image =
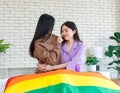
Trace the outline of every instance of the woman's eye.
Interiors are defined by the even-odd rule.
[[[65,30],[65,32],[68,32],[68,30]]]

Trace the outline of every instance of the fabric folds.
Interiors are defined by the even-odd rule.
[[[120,87],[117,85],[112,81],[107,78],[98,72],[77,72],[70,70],[55,70],[57,71],[53,71],[39,74],[32,74],[22,75],[14,77],[9,78],[8,83],[7,81],[6,87],[4,93],[120,93]]]

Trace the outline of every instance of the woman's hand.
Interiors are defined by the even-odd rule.
[[[37,65],[37,69],[40,71],[44,72],[48,71],[53,70],[53,66],[49,65],[43,64],[38,63]]]
[[[37,69],[41,71],[45,71],[46,64],[42,64],[38,63],[37,65]]]
[[[45,68],[46,72],[47,71],[53,70],[53,66],[49,65],[46,65]]]
[[[60,37],[57,38],[57,43],[62,43],[63,39]]]

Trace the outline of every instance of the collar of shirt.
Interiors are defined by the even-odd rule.
[[[75,41],[70,52],[72,52],[74,49],[78,48],[80,42],[79,41]],[[69,53],[67,50],[66,44],[65,42],[62,46],[62,49],[68,53]]]

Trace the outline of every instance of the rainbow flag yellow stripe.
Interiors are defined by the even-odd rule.
[[[101,74],[97,72],[77,72],[69,70],[55,70],[57,71],[53,71],[39,74],[30,74],[18,76],[10,78],[7,83],[4,93],[89,93],[87,92],[94,93],[120,93],[120,87],[118,86],[113,82],[105,77]],[[92,90],[93,92],[89,92]]]

